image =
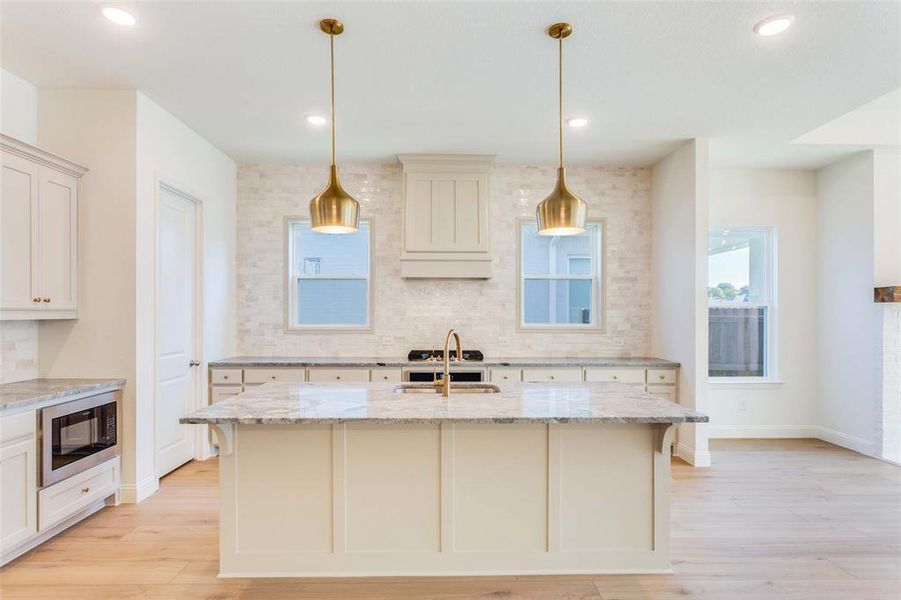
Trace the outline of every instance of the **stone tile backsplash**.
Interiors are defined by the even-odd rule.
[[[2,321],[0,325],[0,383],[8,383],[36,378],[38,374],[38,321]]]
[[[450,326],[459,330],[466,348],[481,349],[491,356],[639,356],[649,354],[652,307],[650,169],[638,167],[569,167],[567,172],[569,184],[589,203],[591,217],[606,217],[606,331],[571,333],[535,333],[516,330],[517,248],[517,223],[520,218],[534,218],[535,205],[552,189],[556,167],[496,165],[490,179],[490,241],[493,257],[493,278],[485,280],[418,280],[400,278],[402,223],[402,167],[398,164],[348,164],[341,169],[343,183],[363,204],[363,216],[374,219],[374,300],[371,331],[355,333],[294,333],[285,329],[285,217],[307,217],[308,201],[325,184],[326,166],[298,164],[243,164],[238,169],[237,282],[238,349],[241,354],[321,356],[402,356],[410,349],[440,347]]]

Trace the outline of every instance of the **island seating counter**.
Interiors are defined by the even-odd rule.
[[[398,393],[391,383],[269,383],[186,416],[181,422],[208,425],[217,433],[220,451],[220,577],[283,577],[500,575],[671,572],[669,515],[670,441],[676,424],[706,422],[708,417],[621,383],[515,384],[503,386],[499,393],[458,393],[444,399],[440,394]]]

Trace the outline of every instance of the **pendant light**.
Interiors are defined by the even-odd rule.
[[[323,19],[319,24],[322,31],[329,35],[331,63],[331,163],[328,184],[310,203],[311,229],[316,232],[334,234],[352,233],[359,229],[359,204],[341,185],[335,158],[335,78],[334,37],[341,34],[345,28],[342,23],[334,19]]]
[[[558,64],[559,81],[558,90],[559,112],[558,124],[559,128],[559,163],[556,185],[550,195],[540,202],[536,210],[538,235],[559,236],[577,235],[584,232],[587,213],[587,204],[568,189],[565,177],[563,146],[563,39],[572,34],[572,26],[567,23],[558,23],[551,26],[548,31],[549,36],[557,40],[559,49]]]

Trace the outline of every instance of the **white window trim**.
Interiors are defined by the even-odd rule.
[[[522,237],[523,225],[536,223],[534,219],[521,218],[517,220],[517,292],[516,296],[517,310],[517,331],[531,333],[604,333],[606,329],[606,269],[606,218],[587,218],[587,224],[599,225],[600,243],[597,252],[597,261],[592,260],[591,270],[594,275],[530,275],[526,278],[522,272],[523,242]],[[592,280],[592,304],[593,324],[524,324],[524,298],[523,285],[525,279],[571,280],[586,279]]]
[[[299,279],[351,279],[358,280],[364,278],[357,275],[345,275],[311,274],[297,275],[292,272],[294,253],[292,242],[291,230],[294,223],[311,221],[309,216],[289,216],[284,218],[285,246],[285,290],[284,294],[285,302],[285,328],[288,333],[356,333],[372,331],[372,319],[374,300],[373,286],[374,274],[374,251],[375,223],[372,217],[359,219],[361,223],[367,223],[369,227],[369,258],[368,273],[365,279],[367,286],[367,300],[366,323],[359,325],[326,325],[322,324],[308,325],[302,325],[294,322],[293,316],[297,301],[295,281]]]
[[[778,238],[776,226],[710,226],[707,232],[728,230],[732,232],[758,232],[763,231],[766,235],[766,276],[765,281],[767,304],[767,318],[765,360],[765,376],[757,377],[708,377],[708,383],[718,389],[760,387],[778,387],[784,383],[779,379],[778,342]]]

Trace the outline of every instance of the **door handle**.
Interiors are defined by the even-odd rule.
[[[189,363],[189,367],[195,367],[200,365],[201,363],[198,361],[192,359]]]

